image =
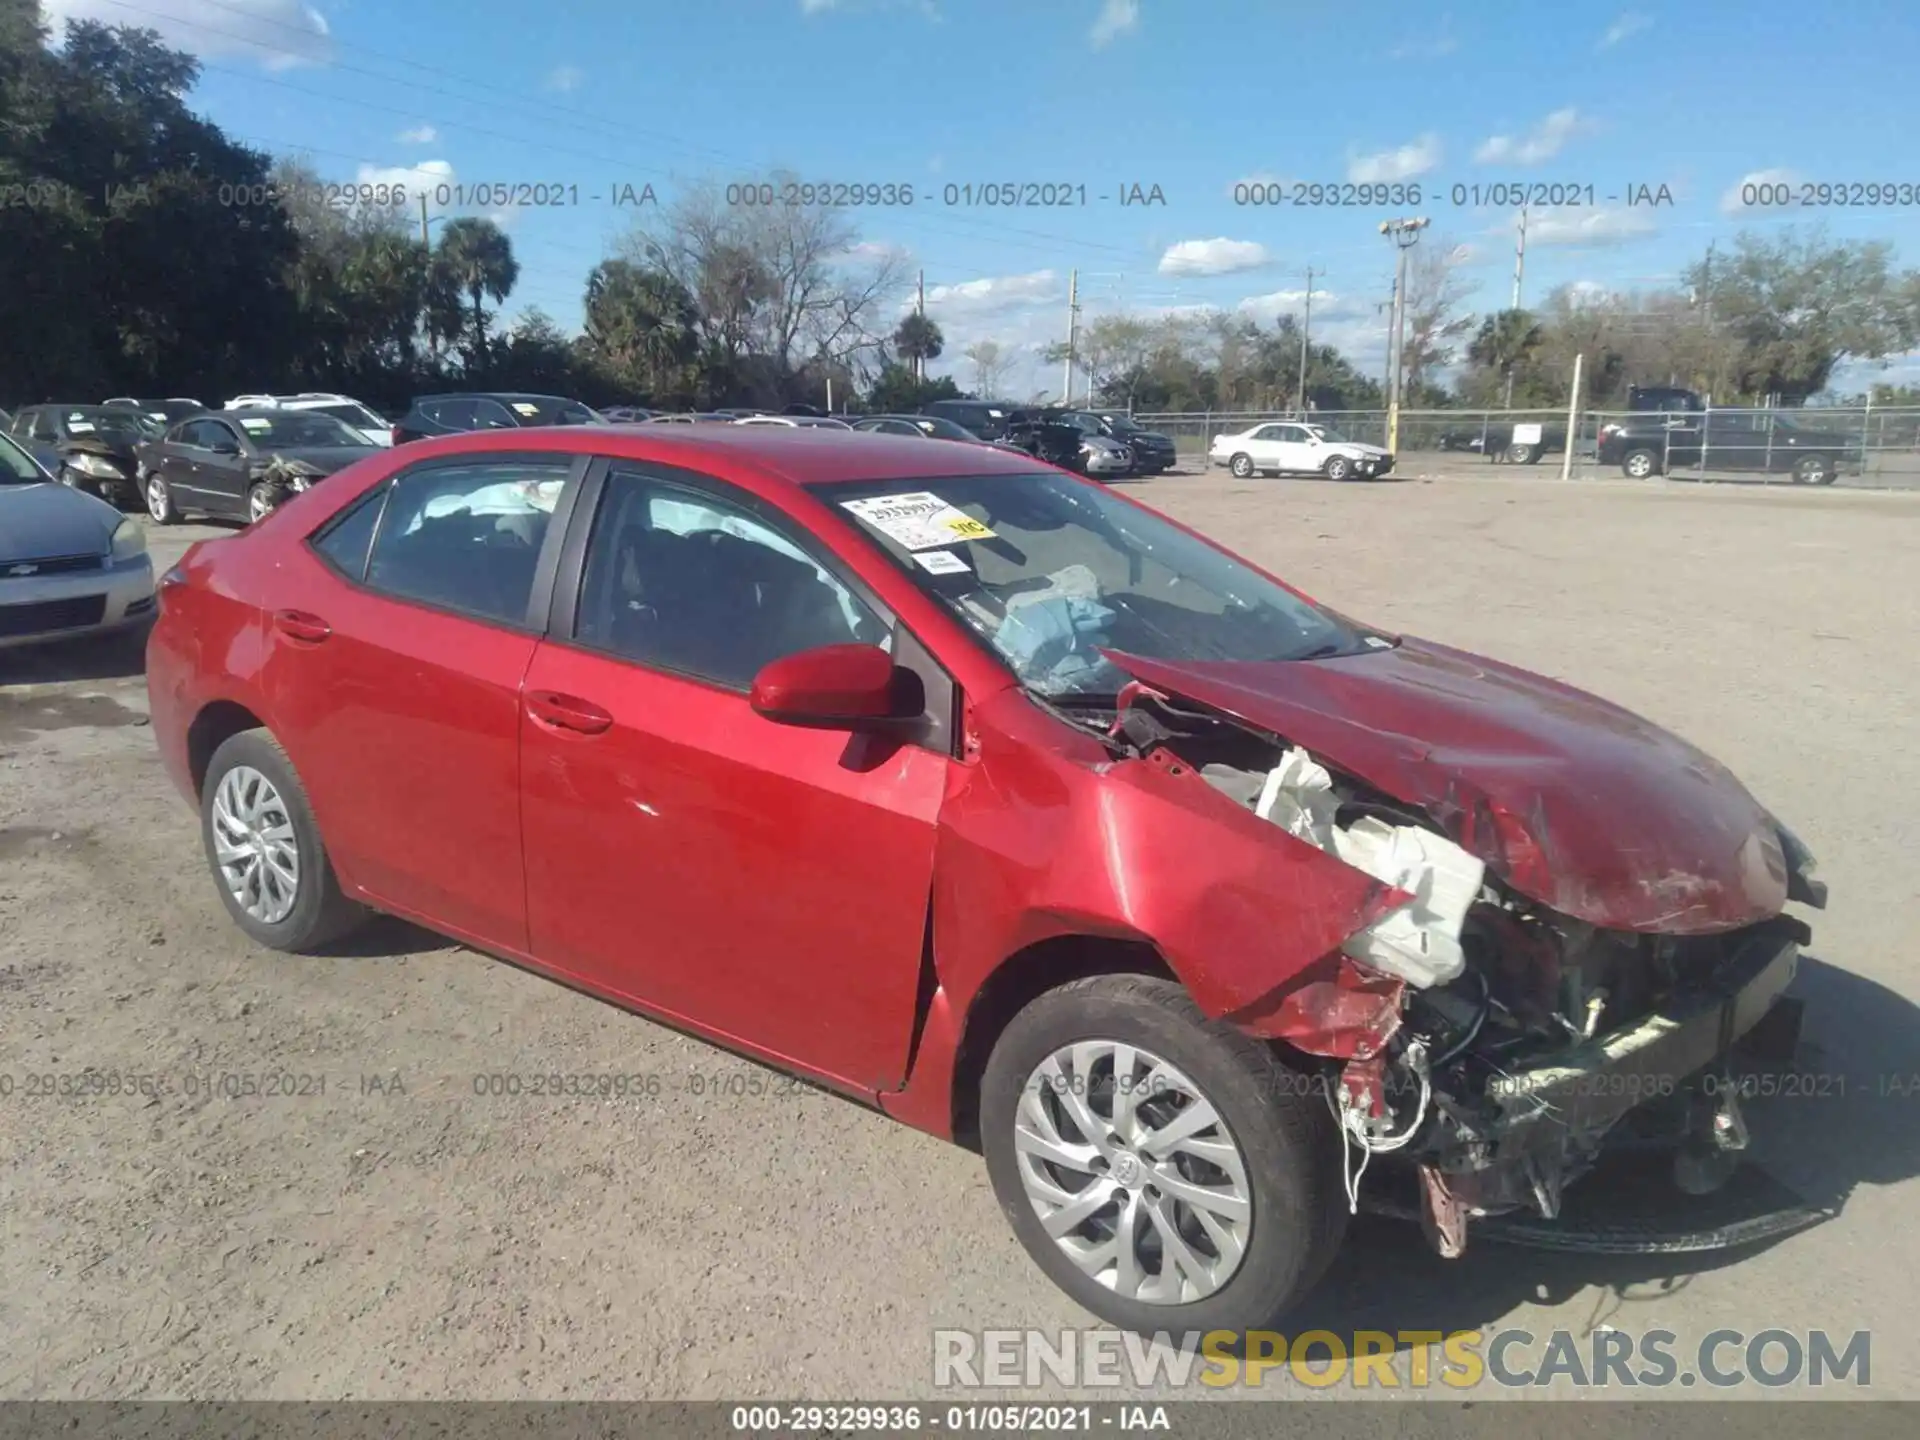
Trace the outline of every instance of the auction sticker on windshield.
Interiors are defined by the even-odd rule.
[[[841,502],[844,508],[909,551],[929,550],[951,546],[955,541],[992,538],[995,532],[929,491],[902,494]]]

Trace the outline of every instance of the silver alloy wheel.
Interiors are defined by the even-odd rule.
[[[1254,467],[1250,457],[1243,454],[1234,456],[1230,463],[1230,471],[1236,478],[1248,478],[1254,474]]]
[[[248,503],[250,521],[256,522],[262,519],[275,508],[269,492],[266,486],[257,484],[249,488]]]
[[[271,781],[259,770],[241,764],[224,773],[216,790],[212,817],[215,854],[222,879],[235,902],[249,915],[266,924],[278,924],[293,910],[298,894],[301,869],[296,835],[283,799]]]
[[[1217,1110],[1189,1077],[1151,1051],[1116,1040],[1085,1040],[1061,1047],[1035,1067],[1027,1079],[1016,1116],[1014,1144],[1021,1184],[1045,1230],[1077,1269],[1124,1298],[1157,1305],[1183,1304],[1206,1298],[1227,1283],[1241,1263],[1252,1234],[1253,1208],[1245,1158]]]
[[[1350,465],[1346,458],[1341,456],[1334,456],[1327,461],[1326,472],[1329,478],[1337,481],[1345,479],[1349,473]]]
[[[1627,458],[1625,469],[1628,477],[1642,479],[1647,478],[1654,472],[1654,459],[1648,452],[1635,452]]]
[[[149,475],[145,487],[147,506],[150,515],[156,522],[165,523],[170,514],[170,494],[162,477],[157,472]]]

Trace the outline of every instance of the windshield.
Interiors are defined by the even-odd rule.
[[[111,441],[124,441],[145,439],[159,434],[163,427],[133,409],[101,406],[86,406],[63,409],[59,413],[65,430],[71,438],[96,438]]]
[[[0,486],[41,483],[49,479],[28,453],[5,436],[0,434]]]
[[[1027,687],[1051,700],[1112,699],[1129,677],[1099,653],[1105,648],[1163,660],[1282,661],[1356,652],[1366,647],[1365,637],[1344,622],[1154,514],[1067,475],[1038,471],[1032,475],[853,483],[821,487],[819,492],[929,593],[986,641]]]
[[[552,397],[532,396],[502,397],[502,402],[509,407],[522,426],[606,424],[599,414],[581,403]]]
[[[975,441],[979,438],[963,426],[949,419],[931,416],[912,417],[910,422],[930,437],[952,440]]]
[[[293,447],[346,447],[369,448],[367,440],[356,430],[327,415],[312,411],[281,411],[277,412],[249,412],[234,417],[254,444],[266,448]]]
[[[1334,428],[1322,425],[1313,425],[1304,427],[1311,433],[1326,443],[1334,444],[1355,443],[1350,438]]]
[[[307,413],[326,416],[358,429],[386,429],[386,423],[363,406],[356,403],[344,403],[312,407]]]

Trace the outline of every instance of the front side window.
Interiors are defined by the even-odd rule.
[[[828,644],[889,644],[890,628],[798,542],[751,511],[712,494],[630,471],[615,471],[608,478],[589,540],[574,638],[582,643],[649,666],[691,675],[734,689],[747,689],[762,666],[787,655]]]
[[[18,484],[29,484],[40,483],[48,478],[30,456],[10,439],[0,439],[0,486]]]
[[[815,491],[929,594],[983,639],[1030,690],[1053,699],[1110,701],[1129,677],[1100,653],[1113,650],[1173,661],[1296,661],[1357,652],[1379,642],[1218,549],[1158,517],[1069,475],[1041,474],[885,482],[848,482]]]
[[[471,464],[431,466],[401,475],[393,483],[366,572],[366,584],[383,593],[517,625],[526,620],[538,557],[554,510],[568,478],[570,461],[494,460]]]

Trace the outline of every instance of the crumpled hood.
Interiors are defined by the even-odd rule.
[[[1362,457],[1381,458],[1388,456],[1391,452],[1383,447],[1363,442],[1341,441],[1329,443],[1329,449]]]
[[[0,567],[18,561],[107,553],[121,516],[112,506],[92,496],[53,482],[26,485],[0,484]]]
[[[330,475],[376,452],[371,447],[316,446],[312,447],[291,447],[272,450],[267,458],[296,462],[314,469],[323,474]]]
[[[1576,919],[1612,929],[1673,934],[1712,933],[1741,927],[1779,913],[1787,901],[1787,874],[1776,822],[1727,769],[1680,738],[1607,701],[1545,677],[1430,642],[1408,639],[1393,648],[1325,660],[1263,663],[1162,661],[1114,653],[1109,658],[1149,686],[1208,705],[1306,748],[1324,762],[1428,813],[1444,832],[1518,892]]]

